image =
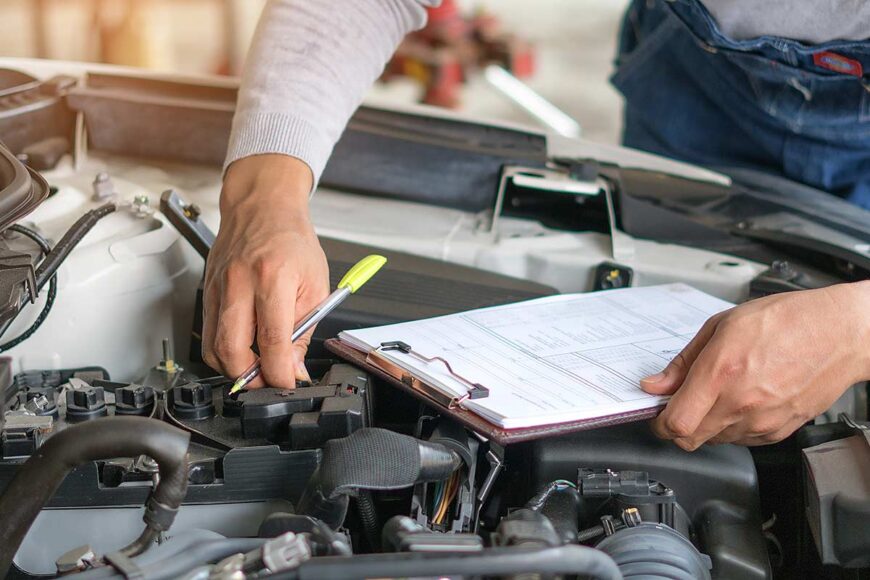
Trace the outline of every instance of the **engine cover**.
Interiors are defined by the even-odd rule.
[[[753,578],[769,578],[771,574],[765,540],[762,534],[757,476],[752,458],[747,448],[731,445],[705,446],[692,453],[683,451],[671,443],[654,438],[646,424],[641,423],[590,431],[532,443],[526,448],[532,486],[537,489],[555,480],[578,478],[578,469],[645,472],[649,474],[649,478],[663,483],[679,501],[678,511],[684,511],[688,521],[690,534],[713,561],[713,579]]]

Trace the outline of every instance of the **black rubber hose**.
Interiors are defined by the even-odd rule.
[[[644,522],[634,527],[628,527],[606,537],[596,544],[596,549],[608,554],[617,564],[624,575],[629,578],[667,578],[675,580],[711,580],[710,560],[701,554],[688,538],[669,527],[651,522]]]
[[[200,542],[189,546],[182,552],[172,554],[148,564],[142,565],[139,558],[134,558],[134,562],[141,567],[143,580],[169,580],[178,578],[197,567],[217,562],[229,556],[239,553],[245,553],[259,548],[268,540],[260,538],[233,538],[231,539],[209,540]],[[110,567],[106,567],[81,573],[71,577],[78,579],[87,580],[121,579],[125,577]]]
[[[134,563],[141,568],[153,563],[165,561],[185,552],[195,546],[207,542],[227,539],[223,536],[210,530],[197,529],[182,532],[178,535],[148,551],[140,556],[133,558]],[[83,572],[77,573],[76,578],[95,580],[103,578],[112,578],[118,576],[118,571],[111,566],[103,566],[95,569],[89,569]]]
[[[184,497],[187,485],[187,452],[190,434],[157,420],[137,417],[109,417],[66,428],[52,436],[22,465],[0,499],[0,575],[5,578],[20,544],[39,512],[53,495],[71,469],[86,462],[119,457],[149,456],[158,463],[160,481],[149,500],[149,507],[146,511],[146,522],[150,528],[155,527],[150,520],[155,503],[159,511],[177,509]]]
[[[408,488],[418,483],[445,480],[463,464],[458,454],[441,444],[422,441],[409,436],[378,428],[362,428],[345,438],[329,440],[324,446],[321,463],[312,475],[297,505],[297,513],[314,517],[323,521],[333,529],[338,529],[344,521],[349,501],[348,496],[360,490],[391,490]]]
[[[527,501],[525,507],[534,511],[540,511],[555,492],[565,486],[556,481],[554,481],[545,486],[534,496]]]
[[[579,523],[581,519],[581,510],[582,502],[578,489],[570,487],[563,487],[553,492],[542,506],[540,512],[552,522],[562,543],[567,544],[577,543]]]
[[[700,580],[698,577],[689,572],[676,567],[679,563],[663,562],[652,562],[646,561],[636,563],[620,564],[620,571],[628,578],[660,578],[670,580]]]
[[[406,488],[422,482],[445,480],[462,465],[461,458],[455,452],[440,444],[420,440],[409,436],[378,428],[362,428],[345,438],[329,440],[324,446],[322,460],[318,470],[319,480],[325,497],[330,498],[353,493],[358,489],[385,490]]]
[[[522,574],[526,573],[576,575],[601,580],[622,580],[623,576],[612,558],[603,552],[585,546],[563,546],[561,547],[532,550],[517,548],[493,548],[475,553],[399,553],[365,554],[352,557],[327,557],[315,558],[301,564],[296,570],[275,574],[269,578],[303,580],[320,580],[324,578],[339,578],[346,579],[467,576],[483,576],[487,577]]]
[[[173,580],[185,573],[202,564],[215,563],[229,556],[239,553],[245,553],[259,548],[268,540],[257,538],[232,538],[234,539],[218,540],[198,545],[167,561],[156,562],[144,568],[144,574],[145,580]]]
[[[113,203],[108,203],[86,213],[77,220],[57,243],[52,250],[40,264],[36,272],[37,289],[41,290],[66,259],[71,252],[100,219],[115,211],[118,207]]]

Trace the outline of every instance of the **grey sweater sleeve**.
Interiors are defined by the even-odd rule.
[[[243,75],[225,166],[241,158],[257,154],[276,153],[297,157],[310,167],[317,183],[332,150],[350,117],[405,35],[426,23],[425,7],[438,4],[441,0],[270,0],[261,16]]]

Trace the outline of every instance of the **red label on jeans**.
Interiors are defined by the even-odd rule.
[[[833,52],[827,51],[813,54],[813,60],[815,65],[838,73],[861,77],[863,76],[863,68],[861,62]]]

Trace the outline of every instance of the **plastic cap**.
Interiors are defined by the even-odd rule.
[[[361,260],[349,270],[338,284],[338,289],[348,288],[352,294],[358,290],[367,282],[386,264],[387,260],[385,257],[378,255],[369,255]]]

